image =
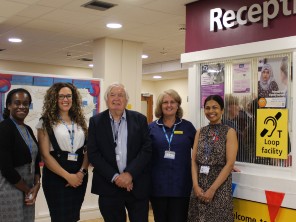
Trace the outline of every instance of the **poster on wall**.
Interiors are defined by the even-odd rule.
[[[249,63],[243,63],[239,64],[234,64],[233,67],[233,93],[250,93],[251,91],[251,64]]]
[[[201,70],[202,70],[201,79],[201,107],[203,107],[204,102],[206,98],[210,95],[220,95],[223,99],[224,97],[224,64],[218,63],[216,64],[206,65],[202,65]]]
[[[36,135],[35,125],[36,126],[41,116],[43,101],[44,96],[48,88],[53,84],[57,82],[66,82],[74,84],[78,89],[82,97],[82,104],[87,123],[89,122],[89,118],[100,111],[100,95],[101,81],[98,79],[84,78],[75,78],[59,76],[47,75],[41,75],[22,73],[18,73],[6,72],[0,71],[0,104],[1,108],[0,113],[1,119],[5,105],[6,96],[9,91],[16,88],[23,88],[29,91],[32,97],[32,103],[30,107],[29,113],[24,122],[31,127]]]
[[[258,64],[258,90],[259,106],[262,108],[266,107],[279,108],[284,108],[287,106],[288,84],[288,75],[289,67],[288,58],[286,55],[285,57],[269,58],[265,58],[259,59]]]

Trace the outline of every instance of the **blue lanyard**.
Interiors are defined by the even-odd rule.
[[[162,127],[164,133],[167,141],[169,145],[169,151],[171,147],[171,144],[173,137],[176,126],[176,124],[174,124],[174,127],[170,136],[170,139],[168,136],[165,129],[164,124]]]
[[[72,151],[73,154],[74,140],[74,133],[75,135],[74,127],[74,123],[73,119],[71,122],[72,126],[72,130],[71,132],[64,120],[59,116],[59,118],[62,122],[65,127],[67,128],[70,138],[71,145]]]
[[[29,134],[28,130],[26,126],[24,126],[25,128],[28,140],[25,139],[25,136],[21,130],[18,125],[12,117],[11,118],[12,122],[13,121],[17,128],[23,139],[27,145],[30,151],[30,152],[32,156],[32,140]]]

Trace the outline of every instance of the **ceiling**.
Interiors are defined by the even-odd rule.
[[[0,59],[18,61],[88,68],[89,62],[80,60],[84,58],[92,60],[93,40],[106,37],[134,41],[143,43],[143,54],[149,55],[149,59],[143,59],[143,64],[146,65],[155,63],[171,61],[180,59],[180,54],[184,53],[185,45],[185,32],[183,28],[185,24],[185,4],[192,2],[188,0],[102,0],[105,2],[116,4],[116,6],[105,11],[100,11],[83,7],[80,7],[91,0],[0,0],[0,49],[4,49],[0,54]],[[110,22],[118,22],[124,26],[120,29],[110,29],[106,28],[106,24]],[[8,42],[8,37],[18,37],[22,39],[22,43],[12,43]]]

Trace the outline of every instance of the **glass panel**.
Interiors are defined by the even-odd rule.
[[[280,94],[285,97],[285,104],[278,107],[267,107],[281,109],[289,108],[289,122],[288,127],[291,133],[291,124],[293,110],[290,109],[291,97],[290,99],[291,91],[292,74],[291,71],[291,53],[283,53],[285,54],[271,55],[260,57],[236,60],[220,61],[216,61],[212,63],[207,63],[201,64],[201,68],[207,65],[222,63],[225,65],[225,86],[224,93],[225,108],[222,122],[234,128],[237,132],[239,144],[239,149],[237,157],[237,161],[248,163],[269,165],[283,167],[290,167],[292,163],[290,154],[286,160],[276,159],[256,156],[256,118],[258,106],[258,84],[260,84],[261,70],[268,65],[264,65],[270,63],[273,70],[274,79],[278,85],[277,94]],[[202,127],[208,123],[204,116],[203,108],[202,110],[200,119]],[[245,66],[244,73],[240,73],[240,70],[236,68],[239,64]],[[288,153],[291,152],[290,140],[288,137]],[[270,91],[271,97],[275,92]]]

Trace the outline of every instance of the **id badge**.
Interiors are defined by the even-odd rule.
[[[164,156],[165,159],[175,159],[175,152],[173,151],[166,150]]]
[[[69,153],[68,155],[68,159],[66,160],[73,161],[77,161],[78,159],[78,154],[73,153]]]
[[[201,174],[206,174],[206,176],[209,172],[210,168],[209,166],[201,166],[200,171]]]

